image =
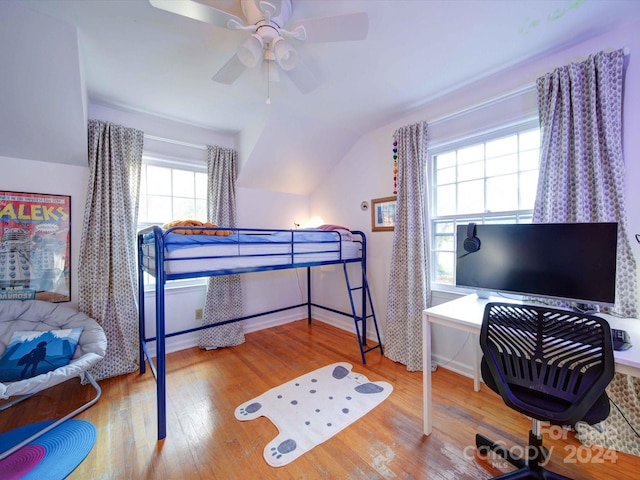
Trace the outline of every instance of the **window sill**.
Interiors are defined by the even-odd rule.
[[[461,297],[465,296],[473,292],[453,287],[447,288],[439,285],[431,290],[431,301],[430,305],[433,306],[450,301],[454,300]]]
[[[207,287],[207,283],[191,283],[189,284],[176,285],[166,284],[165,287],[165,294],[168,295],[185,293],[194,292],[205,291]],[[155,289],[153,285],[146,285],[144,288],[145,297],[149,297],[155,295]]]

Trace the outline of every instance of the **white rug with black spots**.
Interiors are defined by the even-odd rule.
[[[314,447],[325,441],[358,419],[378,405],[389,396],[393,389],[392,385],[383,381],[370,382],[365,376],[351,371],[352,365],[340,362],[316,370],[272,389],[236,408],[235,417],[239,420],[245,421],[264,416],[272,421],[279,430],[279,434],[265,446],[263,454],[267,463],[274,467],[286,465]]]

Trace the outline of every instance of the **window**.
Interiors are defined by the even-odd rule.
[[[170,161],[143,155],[139,201],[138,230],[154,225],[161,225],[177,219],[197,219],[203,221],[207,220],[207,180],[206,165],[187,161],[182,162]],[[206,282],[202,279],[171,281],[175,285],[199,285]],[[144,274],[144,284],[149,286],[153,283],[149,274]]]
[[[455,285],[456,242],[455,233],[457,224],[479,223],[531,223],[538,179],[540,133],[536,121],[437,147],[430,151],[432,196],[431,224],[432,280],[433,284]]]
[[[140,228],[156,224],[163,224],[175,219],[193,219],[206,220],[207,180],[206,172],[186,167],[178,168],[174,166],[163,166],[151,161],[147,162],[143,159],[141,178],[139,214],[138,223]]]

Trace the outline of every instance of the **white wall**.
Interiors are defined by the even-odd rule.
[[[0,190],[72,195],[72,224],[71,299],[70,306],[77,307],[78,299],[78,260],[89,171],[88,167],[80,167],[42,161],[0,157]],[[224,132],[215,132],[201,128],[182,124],[140,113],[122,111],[98,105],[92,105],[89,112],[89,118],[108,121],[143,130],[147,135],[178,141],[174,143],[145,139],[145,149],[159,155],[175,158],[194,155],[206,163],[206,151],[188,145],[217,145],[235,148],[236,137]],[[292,229],[295,222],[305,226],[309,220],[309,200],[307,196],[279,193],[242,188],[237,190],[238,202],[238,223],[240,227]],[[242,275],[244,316],[301,303],[306,296],[306,276],[303,270],[274,272]],[[191,287],[178,290],[169,290],[166,297],[166,331],[170,332],[196,326],[195,310],[203,307],[205,287]],[[307,314],[301,308],[245,321],[245,331],[251,331],[303,318]],[[167,351],[173,351],[194,346],[197,342],[197,333],[170,338],[167,342]],[[153,291],[145,296],[147,335],[155,335],[155,308]],[[152,344],[151,353],[155,351]]]
[[[525,92],[514,102],[510,100],[508,115],[500,109],[494,109],[501,117],[478,118],[478,128],[494,126],[501,119],[512,119],[511,115],[519,110],[522,116],[529,116],[533,105],[530,91],[536,79],[559,66],[586,59],[589,55],[602,50],[608,51],[629,46],[631,53],[626,74],[624,107],[624,150],[626,166],[626,188],[625,192],[630,241],[637,260],[640,247],[632,236],[640,230],[640,206],[637,201],[637,189],[640,184],[640,137],[636,134],[640,129],[640,67],[637,60],[640,56],[640,24],[636,23],[592,40],[504,71],[489,78],[480,80],[459,91],[431,102],[362,137],[311,197],[311,216],[317,215],[332,223],[340,223],[352,228],[363,229],[368,236],[369,281],[373,291],[375,308],[379,323],[384,332],[392,236],[391,232],[371,232],[369,214],[360,210],[360,201],[392,195],[392,135],[397,128],[420,121],[435,122],[433,128],[429,127],[429,142],[435,141],[434,134],[442,140],[454,134],[457,126],[460,135],[466,135],[472,127],[468,122],[459,119],[457,113],[464,110],[472,113],[475,107],[513,92]],[[433,333],[433,350],[436,361],[454,370],[470,375],[473,358],[467,353],[472,349],[466,348],[470,339],[463,333],[437,327]],[[432,299],[433,306],[453,297],[448,293],[433,292]],[[445,130],[441,120],[449,116],[453,116]],[[341,321],[346,327],[349,321]]]
[[[184,124],[138,112],[120,110],[100,105],[90,105],[89,118],[109,121],[145,131],[145,152],[170,159],[186,158],[200,161],[206,166],[206,150],[200,147],[214,145],[237,149],[238,136],[228,132],[216,131]],[[237,188],[238,227],[292,229],[295,223],[306,224],[309,214],[309,198],[305,196],[242,188]],[[241,276],[243,295],[243,317],[301,303],[306,296],[306,276],[302,270],[245,274]],[[165,299],[165,331],[173,332],[196,327],[201,323],[196,318],[196,310],[203,307],[205,295],[205,286],[196,286],[188,288],[167,289]],[[299,308],[244,321],[244,331],[249,332],[303,318],[307,314]],[[168,338],[166,346],[168,353],[197,345],[198,332]],[[153,291],[145,294],[145,326],[147,336],[155,336],[155,297]],[[155,354],[155,344],[150,344],[151,355]]]
[[[80,166],[86,165],[87,136],[86,123],[87,96],[84,87],[84,76],[79,58],[80,52],[77,29],[72,25],[26,7],[26,2],[0,1],[0,63],[2,70],[0,97],[0,156],[23,158]]]
[[[354,230],[361,230],[367,235],[367,275],[372,296],[374,309],[379,326],[383,326],[386,318],[386,302],[393,232],[371,232],[371,212],[361,210],[361,203],[366,200],[370,205],[371,199],[390,196],[393,192],[392,130],[384,128],[370,133],[361,138],[338,166],[311,197],[311,215],[322,218],[326,223],[342,225]],[[314,294],[324,303],[344,311],[349,307],[342,272],[323,267],[322,276],[314,275]],[[325,312],[319,312],[318,318],[351,331],[354,330],[353,321],[346,317],[335,316]],[[373,329],[369,327],[369,332],[373,334]]]
[[[308,218],[308,197],[298,195],[239,188],[237,192],[238,228],[292,229],[294,222],[304,224]],[[306,298],[306,273],[304,269],[250,273],[241,275],[243,316],[247,316],[288,306],[301,304]],[[191,287],[186,289],[168,290],[165,299],[165,322],[166,333],[195,327],[200,324],[195,318],[195,310],[203,308],[205,295],[205,287]],[[242,325],[245,333],[305,318],[307,312],[300,308],[245,320]],[[198,332],[168,338],[166,346],[168,353],[197,345]],[[155,317],[154,292],[148,292],[145,297],[145,323],[148,337],[155,335]],[[149,346],[152,355],[156,352],[153,344]]]

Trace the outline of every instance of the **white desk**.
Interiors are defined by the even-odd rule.
[[[500,297],[492,297],[488,299],[477,298],[477,294],[473,294],[423,310],[423,408],[424,434],[429,435],[432,431],[431,334],[431,324],[438,324],[471,333],[475,336],[476,353],[474,357],[474,388],[477,392],[480,387],[480,358],[478,338],[483,318],[485,306],[489,302],[506,302],[521,303],[515,300],[510,300]],[[599,315],[607,320],[612,328],[624,329],[628,332],[634,346],[626,351],[614,351],[617,372],[640,377],[640,320],[619,318],[606,315]]]

